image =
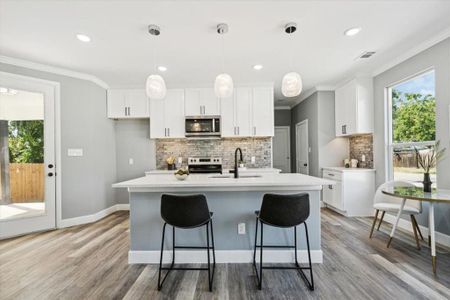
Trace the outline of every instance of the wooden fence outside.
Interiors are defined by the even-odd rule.
[[[44,181],[44,164],[20,163],[10,163],[10,195],[12,203],[35,202],[44,202],[44,192],[45,188]]]

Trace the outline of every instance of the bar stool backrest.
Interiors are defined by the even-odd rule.
[[[161,216],[165,222],[176,227],[187,228],[200,226],[208,222],[211,218],[206,197],[200,194],[194,195],[182,195],[184,196],[163,194],[161,198]]]
[[[302,193],[298,194],[287,195],[275,194],[266,194],[264,195],[259,217],[264,223],[280,227],[292,227],[303,223],[309,216],[310,212],[309,195],[306,193]]]

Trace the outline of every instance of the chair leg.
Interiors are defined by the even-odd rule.
[[[372,238],[373,232],[375,227],[379,212],[379,210],[377,209],[375,214],[374,219],[370,233],[369,238]]]
[[[207,256],[208,274],[208,278],[209,290],[211,293],[212,289],[212,283],[210,273],[210,257],[209,240],[209,225],[207,222],[206,226],[207,242]]]
[[[294,226],[294,247],[295,265],[298,267],[300,267],[298,262],[297,251],[297,226]]]
[[[311,282],[309,282],[306,280],[310,289],[310,290],[314,290],[314,281],[313,276],[312,263],[310,251],[309,238],[308,230],[306,222],[304,222],[305,230],[306,234],[306,238],[308,254],[309,263],[310,273]],[[303,275],[303,272],[302,273]]]
[[[264,223],[260,222],[261,227],[260,248],[260,268],[259,285],[259,290],[262,290],[262,279],[263,261],[263,224]]]
[[[255,228],[256,226],[255,232],[255,236],[254,249],[253,262],[255,266],[256,264],[256,253],[257,243],[258,227],[258,218],[256,218],[256,223]]]
[[[163,258],[164,242],[165,233],[166,223],[164,223],[163,227],[162,238],[161,247],[160,262],[159,266],[158,283],[158,290],[161,290],[162,286],[161,280],[161,276],[162,262]]]
[[[175,228],[176,227],[172,226],[173,230],[173,233],[172,238],[173,236],[172,244],[173,248],[172,251],[173,249],[172,262],[171,267],[173,267],[175,262],[175,245],[176,247],[175,238]]]
[[[410,215],[412,225],[413,229],[413,231],[417,247],[418,250],[420,250],[420,245],[418,237],[417,230],[415,224],[413,215]]]
[[[424,239],[419,226],[416,219],[414,215],[412,215],[412,220],[413,218],[414,223],[419,234],[422,241],[424,241]]]
[[[214,240],[213,227],[213,223],[211,219],[210,223],[211,229],[212,248],[213,252],[213,271],[215,268],[216,261],[215,254],[215,245]],[[214,270],[213,272],[213,277],[214,275]]]
[[[383,211],[381,217],[381,218],[378,225],[377,230],[378,232],[379,230],[381,225],[386,211]]]

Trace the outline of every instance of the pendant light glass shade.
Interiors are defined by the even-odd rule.
[[[147,78],[146,85],[146,91],[147,97],[152,98],[150,99],[160,100],[165,98],[167,90],[166,87],[164,79],[159,75],[151,75]]]
[[[217,97],[221,98],[225,98],[230,97],[233,95],[233,82],[232,78],[229,74],[223,73],[217,76],[215,80],[214,90]]]
[[[290,72],[285,75],[284,76],[282,80],[282,88],[281,86],[282,94],[286,97],[293,97],[297,96],[301,93],[302,89],[302,81],[301,77],[298,73],[294,72]]]

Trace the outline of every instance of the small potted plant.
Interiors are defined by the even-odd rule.
[[[177,169],[175,167],[175,162],[176,158],[173,156],[171,156],[166,159],[166,160],[168,168],[168,170],[173,170]]]
[[[430,170],[435,167],[437,163],[443,156],[446,149],[440,149],[440,141],[437,141],[436,144],[429,149],[425,150],[419,150],[415,147],[414,147],[416,154],[418,165],[424,170],[424,174],[423,187],[424,192],[431,192],[432,190],[431,185],[432,187],[432,182],[430,178]]]

